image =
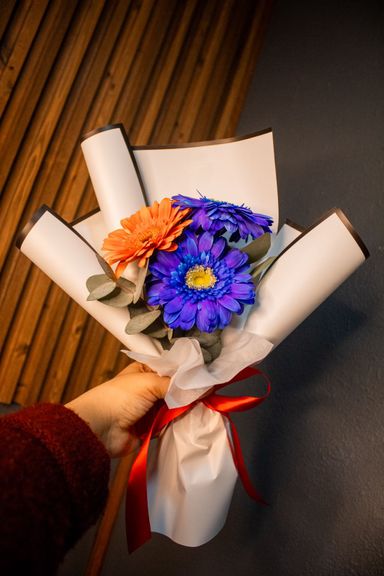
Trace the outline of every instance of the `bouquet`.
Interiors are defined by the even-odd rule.
[[[133,530],[127,535],[132,550],[157,531],[184,545],[197,546],[211,539],[223,527],[238,474],[251,497],[262,500],[249,481],[230,412],[257,406],[268,393],[261,397],[229,398],[216,394],[216,389],[259,371],[250,368],[261,361],[367,258],[369,252],[341,210],[333,209],[307,230],[288,222],[278,230],[278,205],[272,135],[270,131],[235,140],[165,148],[131,148],[121,124],[97,130],[83,138],[82,148],[101,210],[69,225],[46,207],[42,207],[19,237],[19,248],[128,348],[127,355],[172,378],[163,406],[145,422],[142,447],[132,469],[127,494],[127,510]],[[150,452],[150,439],[157,436],[156,444]]]

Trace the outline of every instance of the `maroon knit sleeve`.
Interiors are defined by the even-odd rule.
[[[41,404],[0,418],[1,449],[0,454],[0,574],[53,574],[64,554],[87,528],[96,521],[104,506],[107,495],[110,461],[105,448],[86,423],[73,412],[61,405]]]

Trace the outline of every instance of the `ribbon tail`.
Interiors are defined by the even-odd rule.
[[[230,446],[234,462],[241,481],[248,495],[254,500],[263,505],[269,505],[267,503],[253,485],[246,468],[244,458],[241,447],[240,440],[237,430],[234,423],[229,414],[224,414],[229,421],[232,437],[229,441]]]
[[[129,552],[131,553],[147,541],[151,536],[147,499],[146,466],[151,435],[149,433],[145,439],[133,464],[130,472],[128,485],[126,495],[126,504],[125,511],[127,544]]]
[[[134,551],[151,538],[151,529],[148,510],[147,487],[147,463],[150,440],[173,420],[187,411],[189,407],[182,407],[171,410],[164,404],[158,411],[144,437],[140,449],[131,469],[127,485],[125,514],[126,524],[126,534],[129,553]]]
[[[126,495],[125,520],[126,518],[126,534],[129,553],[131,553],[151,538],[151,530],[149,518],[147,494],[147,461],[150,441],[159,424],[167,413],[168,411],[167,407],[163,405],[157,413],[151,425],[144,438],[137,456],[132,466],[129,477]]]

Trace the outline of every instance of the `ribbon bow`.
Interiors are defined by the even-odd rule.
[[[234,423],[229,414],[231,412],[245,411],[255,407],[265,400],[269,394],[271,388],[269,380],[260,370],[248,367],[237,374],[233,379],[226,383],[215,387],[215,389],[219,389],[230,384],[247,378],[253,375],[262,375],[267,382],[267,391],[262,397],[248,396],[235,397],[219,395],[214,391],[207,395],[186,406],[170,409],[163,401],[150,417],[150,421],[145,432],[142,436],[143,440],[140,449],[131,469],[128,482],[126,498],[126,531],[129,552],[132,552],[151,538],[151,530],[148,511],[147,490],[147,462],[150,440],[161,432],[168,424],[188,411],[199,402],[203,402],[210,409],[220,413],[229,421],[231,434],[228,438],[233,460],[242,483],[246,491],[251,498],[264,505],[267,504],[259,493],[253,486],[245,466],[244,458],[242,453],[239,436]]]

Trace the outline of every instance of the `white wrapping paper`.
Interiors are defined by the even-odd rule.
[[[82,148],[104,221],[109,231],[120,227],[120,220],[130,215],[143,206],[146,202],[150,205],[156,200],[160,202],[163,198],[179,194],[195,197],[200,193],[214,199],[245,204],[255,211],[271,216],[274,221],[272,228],[275,233],[278,227],[278,197],[272,132],[268,131],[242,138],[196,144],[161,147],[130,147],[122,125],[115,125],[104,130],[96,131],[82,142]],[[138,168],[139,176],[135,171],[135,162]]]
[[[367,255],[366,251],[357,240],[352,227],[341,210],[335,209],[317,224],[297,238],[275,261],[258,286],[256,302],[245,324],[245,329],[271,341],[276,346],[285,338],[348,277],[365,261]]]
[[[148,502],[149,516],[152,530],[166,535],[176,542],[188,546],[198,546],[213,538],[224,525],[237,476],[229,444],[227,428],[224,417],[199,403],[180,418],[170,423],[158,440],[158,445],[148,473]],[[199,344],[195,339],[184,338],[178,339],[170,351],[164,351],[159,357],[126,351],[128,356],[147,365],[160,374],[171,376],[171,384],[165,399],[169,408],[188,405],[203,395],[215,385],[227,382],[244,368],[265,358],[272,348],[272,344],[264,339],[246,332],[227,327],[223,332],[223,348],[219,357],[208,366],[204,362]]]
[[[143,185],[148,203],[177,194],[195,196],[200,192],[208,197],[248,205],[255,211],[274,217],[274,233],[278,226],[278,204],[272,133],[268,132],[243,139],[209,144],[156,148],[129,148],[122,126],[112,126],[91,135],[83,141],[82,146],[101,211],[76,223],[72,229],[49,211],[40,216],[22,243],[21,250],[129,349],[128,356],[145,363],[160,374],[171,376],[171,383],[165,399],[169,408],[188,405],[208,392],[214,385],[227,382],[245,367],[259,362],[365,260],[366,253],[341,211],[335,211],[305,234],[286,224],[273,240],[268,256],[280,255],[259,285],[255,307],[247,307],[241,319],[235,316],[232,324],[222,332],[223,348],[219,357],[208,366],[204,364],[199,344],[196,340],[185,338],[178,340],[170,351],[161,351],[147,335],[129,336],[124,331],[129,316],[127,310],[109,308],[100,302],[87,302],[86,278],[102,271],[91,247],[100,252],[102,240],[112,230],[120,227],[120,221],[142,207],[144,203]],[[199,402],[188,412],[168,426],[158,439],[148,474],[148,503],[151,528],[186,546],[197,546],[214,537],[224,524],[237,475],[230,450],[225,419]],[[127,276],[134,280],[136,268],[129,266]]]
[[[148,480],[148,497],[149,517],[152,531],[165,534],[177,543],[188,546],[198,546],[212,539],[224,525],[237,477],[237,472],[228,446],[228,433],[222,415],[199,403],[180,419],[171,423],[159,439],[154,457],[149,467]]]
[[[252,136],[225,141],[177,146],[133,148],[133,153],[151,204],[155,199],[159,201],[165,196],[169,197],[179,194],[195,197],[200,193],[210,198],[239,204],[243,203],[256,212],[266,214],[273,218],[272,231],[276,232],[278,228],[278,197],[272,131],[268,131]]]
[[[20,250],[82,307],[111,333],[125,345],[131,349],[139,350],[154,354],[158,353],[158,348],[154,342],[143,334],[127,335],[124,328],[130,319],[128,309],[107,307],[99,301],[87,301],[89,292],[86,286],[86,281],[90,276],[104,273],[92,248],[66,224],[53,213],[47,209],[34,224],[22,243]]]
[[[147,203],[134,162],[132,155],[124,140],[125,135],[119,127],[99,131],[84,140],[81,145],[84,156],[95,192],[107,230],[111,231],[120,227],[120,220],[134,213]]]

